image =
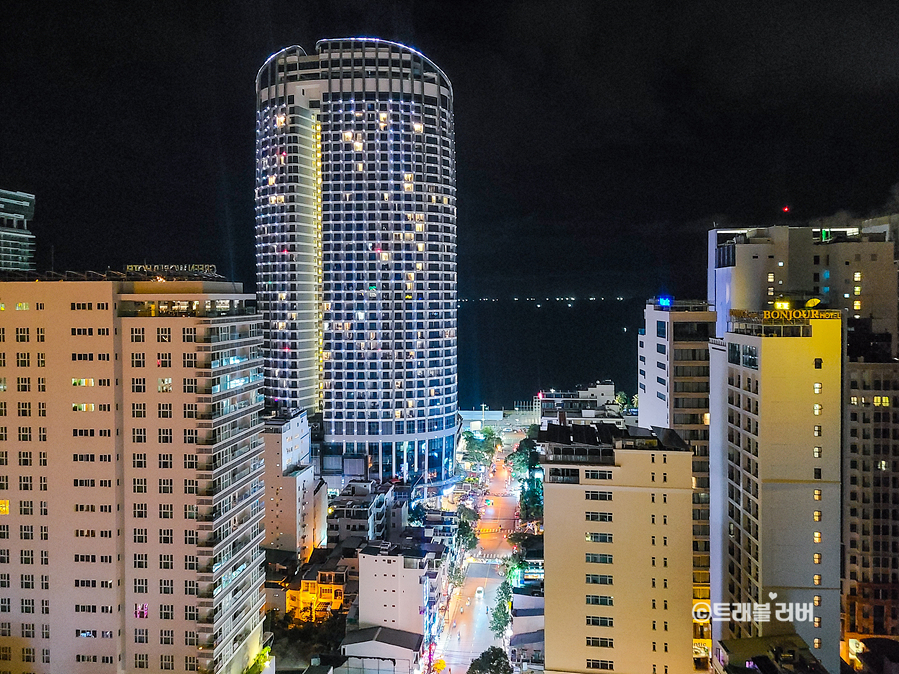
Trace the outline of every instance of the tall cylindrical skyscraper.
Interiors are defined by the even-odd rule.
[[[456,224],[453,97],[450,81],[434,63],[415,50],[396,43],[368,38],[320,40],[315,56],[291,46],[270,57],[257,76],[257,134],[256,229],[258,300],[267,322],[266,394],[273,407],[301,407],[323,411],[325,437],[318,463],[323,475],[366,476],[375,479],[400,478],[419,485],[443,482],[453,474],[453,449],[458,431]]]

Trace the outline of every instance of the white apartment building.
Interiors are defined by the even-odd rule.
[[[242,294],[240,285],[217,280],[114,274],[34,277],[28,282],[0,282],[0,504],[0,669],[14,673],[162,671],[241,672],[259,651],[264,600],[261,545],[263,512],[260,323],[252,295]]]
[[[263,437],[265,442],[266,536],[263,546],[272,549],[296,551],[300,563],[306,563],[315,548],[327,546],[327,516],[328,504],[326,484],[316,475],[311,460],[310,428],[305,410],[289,415],[266,417]]]
[[[709,337],[714,335],[716,313],[703,301],[677,301],[670,298],[658,298],[647,302],[644,314],[644,328],[638,337],[638,380],[639,392],[638,425],[646,429],[655,426],[674,429],[691,446],[694,490],[692,511],[693,529],[693,604],[708,603],[710,565],[709,542]],[[711,654],[711,627],[708,621],[694,619],[694,656],[699,667]]]
[[[318,466],[332,488],[340,488],[339,475],[438,484],[453,476],[453,452],[458,431],[456,224],[453,94],[449,79],[429,58],[404,45],[369,37],[320,40],[313,55],[294,45],[270,56],[257,75],[256,235],[258,297],[266,325],[266,397],[274,407],[322,409],[325,439]]]
[[[813,605],[813,618],[792,621],[764,620],[753,612],[752,619],[713,621],[713,640],[777,635],[794,631],[812,647],[812,652],[831,674],[839,672],[840,627],[841,391],[843,324],[840,311],[778,310],[758,313],[734,311],[725,338],[711,340],[711,425],[710,442],[711,513],[712,603],[794,604]]]
[[[444,546],[432,543],[398,545],[384,542],[367,546],[359,551],[359,629],[381,626],[423,635],[425,648],[437,637],[438,608],[446,583],[445,579]]]
[[[537,440],[544,450],[545,596],[545,669],[550,672],[587,674],[594,670],[682,674],[693,673],[691,609],[692,605],[691,454],[687,445],[671,430],[630,428],[622,431],[601,423],[594,426],[549,426]]]
[[[625,424],[620,407],[615,400],[615,387],[612,381],[603,381],[584,389],[572,391],[558,391],[554,389],[540,391],[534,398],[533,407],[537,412],[537,422],[545,429],[550,422],[563,425],[580,423],[590,425],[596,423],[609,423],[624,429]]]
[[[369,540],[386,540],[390,531],[389,525],[391,516],[394,512],[395,496],[393,485],[388,483],[379,484],[373,481],[359,480],[351,480],[338,496],[329,503],[327,521],[328,544],[332,547],[352,537],[358,537]]]
[[[777,308],[775,304],[781,297],[819,299],[828,308],[845,310],[851,338],[858,321],[870,323],[869,330],[878,333],[892,333],[887,355],[896,354],[897,306],[893,243],[886,240],[884,233],[863,233],[856,227],[830,229],[784,226],[762,228],[710,230],[708,237],[708,301],[717,311],[716,336],[722,338],[726,332],[731,310],[760,311]]]

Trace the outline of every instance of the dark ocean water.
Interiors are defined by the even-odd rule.
[[[598,296],[595,301],[581,299],[571,302],[571,308],[566,301],[533,302],[507,300],[462,302],[459,311],[459,380],[461,409],[474,409],[485,403],[495,409],[511,407],[515,401],[530,400],[541,389],[572,389],[606,379],[614,380],[617,390],[622,390],[633,396],[637,391],[637,330],[642,327],[645,299],[626,299],[621,301],[608,297],[601,301]]]

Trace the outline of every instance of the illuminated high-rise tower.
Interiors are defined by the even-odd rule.
[[[322,410],[325,440],[318,462],[322,474],[407,479],[421,484],[439,482],[451,475],[457,422],[456,209],[452,87],[446,75],[424,55],[401,44],[368,38],[321,40],[313,56],[294,45],[271,56],[257,75],[257,117],[256,228],[258,300],[266,321],[266,394],[272,407]]]

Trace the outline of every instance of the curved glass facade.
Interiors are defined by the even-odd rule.
[[[456,208],[452,88],[446,76],[431,61],[413,49],[395,43],[362,38],[319,41],[315,57],[294,46],[270,57],[257,78],[259,107],[257,142],[257,252],[260,306],[269,323],[271,342],[267,394],[275,406],[322,406],[325,436],[320,466],[323,473],[363,474],[375,479],[401,478],[410,482],[440,482],[452,476],[457,421]],[[314,381],[318,388],[312,400],[302,395]],[[307,298],[318,310],[313,316],[305,311]]]

